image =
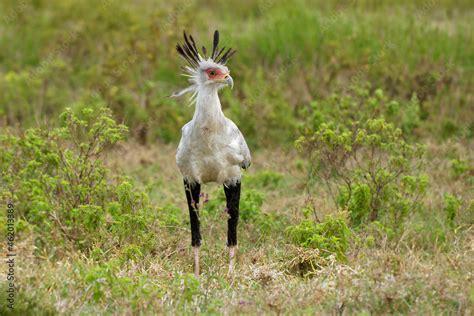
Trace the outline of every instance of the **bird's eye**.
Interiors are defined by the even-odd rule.
[[[211,76],[215,76],[216,74],[216,72],[212,70],[209,72],[210,77]]]

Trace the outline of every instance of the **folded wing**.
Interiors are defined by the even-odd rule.
[[[251,158],[250,151],[243,135],[234,122],[233,122],[229,119],[227,119],[227,123],[229,127],[231,135],[232,135],[233,143],[236,144],[236,149],[238,152],[243,158],[243,159],[240,164],[240,165],[243,169],[247,169],[251,164]]]

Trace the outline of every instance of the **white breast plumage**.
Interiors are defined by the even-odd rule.
[[[182,137],[178,149],[176,157],[177,164],[184,178],[191,182],[205,183],[210,182],[222,183],[228,185],[233,184],[241,179],[241,167],[247,167],[250,163],[250,154],[244,138],[241,133],[233,122],[224,116],[222,112],[219,100],[216,92],[208,90],[197,96],[196,105],[196,111],[192,120],[183,127],[182,132]]]

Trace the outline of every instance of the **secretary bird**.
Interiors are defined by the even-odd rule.
[[[199,248],[201,244],[199,213],[199,203],[201,184],[212,182],[223,184],[226,198],[226,211],[229,217],[228,222],[227,245],[229,249],[229,273],[233,272],[235,252],[237,241],[237,227],[239,215],[239,204],[241,188],[241,168],[246,169],[251,165],[251,158],[249,149],[242,134],[234,122],[224,116],[219,98],[218,91],[226,86],[233,88],[233,81],[228,68],[224,65],[235,54],[236,50],[219,48],[219,33],[216,29],[214,34],[212,51],[208,57],[206,48],[202,46],[202,56],[198,50],[195,40],[184,32],[184,43],[176,47],[177,51],[189,65],[183,67],[185,74],[189,78],[190,86],[171,95],[175,97],[188,93],[192,93],[191,102],[195,103],[195,112],[192,120],[183,126],[181,139],[177,150],[176,161],[183,178],[190,217],[191,231],[191,242],[193,249],[195,275],[199,276]]]

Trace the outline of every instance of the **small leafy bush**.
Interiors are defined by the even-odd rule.
[[[94,107],[85,107],[76,113],[71,109],[67,109],[61,116],[64,126],[48,130],[30,129],[20,135],[10,133],[2,135],[0,139],[0,147],[3,153],[0,161],[2,181],[1,196],[14,200],[20,217],[24,218],[38,233],[40,239],[50,241],[39,243],[43,245],[68,244],[83,250],[89,251],[93,248],[111,248],[115,246],[138,245],[144,251],[153,248],[154,238],[150,228],[156,220],[156,214],[146,194],[138,190],[130,179],[122,177],[111,178],[107,169],[104,165],[104,153],[115,144],[123,139],[127,131],[126,127],[115,122],[109,109],[97,103]]]
[[[304,212],[305,218],[297,225],[291,226],[286,229],[287,236],[291,239],[292,242],[300,246],[310,248],[319,249],[324,257],[329,255],[334,254],[339,261],[346,261],[346,252],[349,246],[349,240],[351,233],[344,218],[340,215],[330,216],[326,217],[324,221],[319,223],[317,222],[309,216],[309,212]]]
[[[453,159],[450,161],[451,171],[452,175],[456,178],[458,178],[465,174],[470,168],[469,169],[469,165],[467,161],[462,159]]]
[[[450,194],[446,194],[444,197],[444,207],[443,209],[446,215],[446,218],[451,227],[455,225],[455,220],[461,208],[462,204],[462,200],[459,198],[455,196]]]
[[[402,130],[380,118],[361,122],[355,121],[349,128],[344,125],[334,127],[330,124],[323,123],[313,131],[309,131],[297,140],[296,145],[299,150],[305,153],[310,163],[309,177],[311,182],[321,181],[326,187],[338,207],[350,211],[351,223],[356,226],[362,223],[382,219],[396,226],[401,225],[406,216],[421,207],[421,200],[426,192],[428,181],[425,176],[410,173],[421,168],[424,150],[422,146],[408,144],[402,137]]]

